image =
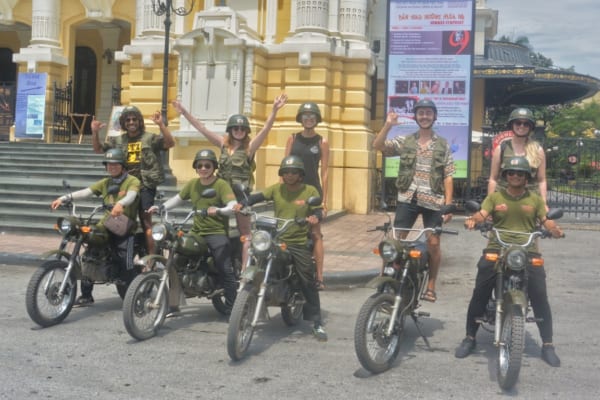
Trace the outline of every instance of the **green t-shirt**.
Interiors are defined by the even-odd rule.
[[[311,197],[320,197],[319,193],[315,187],[304,184],[301,189],[295,192],[290,192],[285,184],[278,183],[267,188],[263,193],[266,200],[273,200],[274,204],[274,213],[277,218],[288,219],[305,218],[313,214],[314,209],[321,208],[321,206],[316,207],[312,207],[307,204],[307,200]],[[302,226],[293,223],[280,238],[283,242],[302,245],[307,243],[308,233],[311,226],[307,224]]]
[[[519,232],[533,232],[536,228],[536,221],[545,219],[546,213],[545,204],[541,196],[529,191],[519,198],[514,198],[504,190],[501,190],[490,194],[486,197],[482,204],[482,209],[488,212],[493,217],[493,224],[497,229],[508,230]],[[524,243],[527,239],[527,235],[513,234],[506,233],[501,235],[502,241],[513,243]],[[501,247],[496,240],[495,235],[490,234],[488,248],[497,249]],[[530,251],[537,251],[536,240],[529,248]]]
[[[131,190],[139,194],[141,183],[137,178],[131,175],[128,175],[119,186],[119,192],[116,194],[108,194],[109,187],[114,184],[111,177],[104,178],[93,184],[88,188],[97,196],[102,197],[104,205],[113,205],[120,200]],[[137,219],[139,204],[139,196],[132,204],[124,207],[123,213],[128,217],[134,221]],[[106,217],[111,213],[108,210],[100,223],[101,224]]]
[[[198,177],[187,183],[180,192],[179,195],[183,200],[189,200],[192,204],[193,208],[197,210],[213,207],[221,208],[231,201],[236,199],[230,185],[224,180],[218,177],[211,185],[203,185]],[[200,235],[227,234],[229,217],[217,215],[213,217],[211,216],[204,217],[196,213],[191,231]],[[203,191],[211,188],[216,190],[217,194],[212,198],[206,198],[202,197]]]

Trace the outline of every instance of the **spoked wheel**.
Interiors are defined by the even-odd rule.
[[[253,338],[254,328],[251,324],[255,313],[257,302],[257,288],[251,284],[246,284],[243,288],[237,295],[231,314],[228,328],[227,343],[228,354],[233,361],[241,360],[245,355]]]
[[[125,327],[130,335],[137,340],[144,340],[153,337],[164,322],[167,313],[168,303],[168,291],[166,287],[160,297],[157,304],[155,305],[159,293],[158,291],[163,273],[155,272],[151,272],[146,274],[138,275],[129,286],[123,305],[123,315]]]
[[[30,317],[34,322],[43,327],[47,327],[58,324],[64,320],[70,312],[74,304],[77,292],[77,281],[71,276],[68,277],[64,293],[60,294],[59,291],[66,274],[67,262],[58,260],[51,260],[43,263],[34,273],[29,282],[26,293],[26,305],[27,311]]]
[[[524,347],[524,318],[520,309],[518,306],[512,306],[508,311],[504,317],[500,337],[500,342],[498,350],[498,358],[497,375],[499,386],[505,390],[509,390],[515,385],[519,375]]]
[[[390,336],[386,332],[390,323],[394,300],[394,296],[386,293],[376,293],[367,299],[359,312],[355,327],[355,351],[360,362],[364,368],[375,374],[383,372],[390,368],[399,352],[401,335],[402,336],[405,313],[398,315],[395,325]]]
[[[293,326],[297,325],[302,317],[303,313],[303,307],[305,303],[305,299],[301,292],[297,291],[294,291],[289,299],[287,304],[281,306],[281,315],[284,322],[287,326]]]

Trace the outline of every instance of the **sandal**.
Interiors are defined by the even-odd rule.
[[[436,293],[435,291],[431,289],[427,289],[423,295],[422,294],[421,299],[430,302],[435,302],[437,299]]]

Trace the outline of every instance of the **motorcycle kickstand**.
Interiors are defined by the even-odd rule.
[[[416,315],[412,314],[411,313],[411,318],[412,318],[419,333],[423,339],[429,351],[433,351],[433,350],[428,340],[421,329],[420,325],[422,324],[418,321],[418,320]]]

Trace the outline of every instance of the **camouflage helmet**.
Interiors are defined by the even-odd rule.
[[[301,117],[303,113],[312,113],[316,114],[317,119],[317,123],[320,123],[322,120],[321,113],[319,108],[317,104],[313,102],[308,102],[301,104],[298,110],[296,117],[296,122],[301,123]]]
[[[434,102],[430,100],[426,99],[421,99],[414,105],[413,110],[415,116],[419,108],[429,108],[433,109],[435,115],[437,118],[437,108]]]
[[[235,126],[239,126],[243,127],[247,134],[251,132],[251,128],[247,117],[243,115],[239,114],[235,114],[231,116],[230,116],[227,123],[226,127],[226,131],[230,134],[231,134],[232,128]]]
[[[103,165],[112,164],[116,163],[120,164],[124,167],[126,167],[126,158],[125,154],[122,149],[118,148],[113,148],[106,151],[104,155]]]
[[[512,129],[512,125],[515,120],[523,119],[528,121],[532,130],[535,128],[536,121],[534,117],[533,113],[530,109],[521,107],[513,110],[510,115],[508,121],[508,126]]]
[[[126,130],[126,120],[129,115],[134,115],[138,119],[139,123],[139,130],[144,131],[145,129],[144,118],[140,110],[136,106],[129,105],[124,108],[121,112],[119,119],[120,126],[122,130]]]
[[[301,158],[295,155],[291,155],[284,158],[281,163],[278,174],[283,177],[284,172],[288,170],[299,170],[302,177],[305,173],[304,164]]]
[[[528,161],[525,157],[521,156],[515,156],[517,157],[512,157],[503,162],[502,167],[502,174],[504,177],[507,171],[522,171],[526,173],[528,178],[531,178],[531,172],[530,165]]]
[[[216,155],[213,150],[207,149],[202,149],[196,153],[195,157],[193,161],[193,168],[196,169],[197,162],[207,160],[212,162],[215,170],[216,169],[218,168],[218,161]]]

